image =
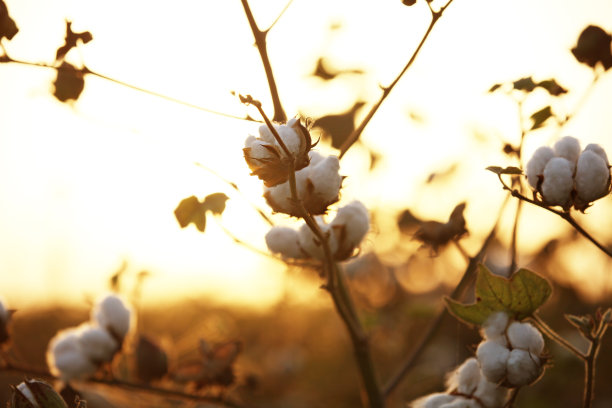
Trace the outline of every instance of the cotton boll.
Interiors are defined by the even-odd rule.
[[[509,349],[492,340],[488,340],[480,343],[477,349],[476,354],[481,367],[482,373],[490,382],[499,383],[506,376],[506,366],[510,351]]]
[[[549,205],[559,205],[567,209],[570,199],[570,194],[573,188],[573,171],[572,166],[567,159],[560,157],[555,157],[548,162],[544,170],[544,179],[541,188],[545,203]]]
[[[503,312],[497,312],[490,315],[484,323],[482,327],[482,336],[487,340],[492,340],[500,344],[505,346],[506,344],[505,332],[508,325],[509,318],[507,314]]]
[[[121,343],[129,331],[132,323],[132,310],[118,295],[110,294],[103,298],[96,304],[91,313],[92,321],[96,322],[98,326],[106,330]]]
[[[489,381],[483,376],[482,376],[477,388],[473,395],[473,397],[481,402],[485,408],[495,408],[503,406],[508,394],[508,389]]]
[[[52,338],[49,344],[47,352],[47,362],[52,373],[56,376],[66,381],[79,378],[86,378],[94,374],[97,370],[97,365],[88,358],[83,351],[80,343],[77,329],[72,329],[60,332]]]
[[[556,156],[564,158],[570,162],[570,166],[573,174],[580,152],[580,142],[575,138],[570,136],[566,136],[561,139],[554,144],[554,149]]]
[[[325,157],[318,152],[313,150],[312,149],[309,153],[310,165],[312,166],[316,165],[321,162],[324,158]]]
[[[314,259],[325,260],[325,254],[322,243],[318,239],[307,224],[303,224],[298,232],[299,238],[299,244],[303,252],[304,252]],[[332,254],[336,253],[337,247],[337,242],[331,231],[330,225],[326,224],[321,221],[317,221],[321,231],[328,239],[328,245]]]
[[[591,151],[595,153],[599,156],[605,161],[606,165],[609,165],[609,161],[607,155],[605,151],[601,146],[597,144],[591,143],[586,146],[583,152],[583,153],[587,151]]]
[[[440,405],[440,408],[481,408],[480,404],[475,400],[466,398],[459,396],[458,396],[451,402]]]
[[[339,209],[331,225],[338,243],[338,250],[335,258],[340,260],[345,259],[353,253],[354,248],[358,246],[369,230],[370,223],[368,210],[360,201],[354,201]]]
[[[468,359],[456,370],[457,374],[457,391],[462,394],[468,395],[472,395],[478,385],[480,381],[481,372],[479,364],[477,359],[472,357]]]
[[[555,156],[553,149],[547,146],[542,146],[535,151],[532,157],[529,161],[526,166],[526,173],[529,184],[535,189],[537,189],[539,176],[543,175],[544,169],[549,160]]]
[[[592,202],[608,194],[610,185],[610,170],[606,162],[607,158],[605,159],[592,150],[586,150],[579,156],[575,178],[576,190],[578,199],[587,205]]]
[[[539,358],[525,350],[519,349],[515,349],[510,352],[507,364],[507,377],[506,377],[508,384],[516,387],[531,384],[539,377],[542,371],[541,363]]]
[[[544,340],[542,334],[534,326],[529,323],[522,323],[514,321],[508,328],[507,335],[512,348],[517,349],[515,348],[526,350],[537,356],[541,355],[544,347]]]
[[[309,172],[307,178],[304,183],[304,192],[301,198],[306,209],[312,214],[318,215],[323,214],[327,211],[328,206],[339,200],[339,193],[342,183],[342,178],[339,174],[339,161],[337,156],[329,156],[314,164],[309,165]]]
[[[275,145],[276,145],[276,140],[273,134],[267,125],[261,125],[258,130],[259,130],[259,138],[264,141],[270,144]],[[278,126],[274,126],[276,130],[277,128],[278,130]]]
[[[458,398],[457,396],[451,395],[444,393],[434,393],[416,400],[410,404],[410,408],[439,408],[443,405],[451,402]]]
[[[120,347],[119,343],[113,338],[109,332],[99,327],[87,324],[80,327],[78,338],[79,344],[83,352],[92,362],[97,363],[110,362]]]
[[[292,258],[303,258],[304,256],[300,248],[299,243],[298,232],[292,228],[276,226],[271,228],[265,237],[266,243],[271,252],[280,254],[285,257]]]

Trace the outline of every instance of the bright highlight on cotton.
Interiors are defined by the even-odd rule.
[[[610,167],[606,153],[602,147],[596,144],[588,144],[581,153],[579,141],[572,137],[566,136],[555,143],[554,148],[546,147],[539,147],[526,165],[526,172],[527,180],[534,190],[541,194],[543,203],[552,206],[560,206],[567,211],[573,206],[578,210],[584,211],[596,200],[605,196],[610,193]]]

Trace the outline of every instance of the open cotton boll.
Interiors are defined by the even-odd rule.
[[[487,340],[492,340],[500,344],[505,346],[506,344],[505,332],[508,325],[509,319],[508,315],[503,312],[497,312],[490,315],[486,320],[482,326],[482,336]]]
[[[410,405],[411,408],[439,408],[443,405],[454,401],[458,396],[451,395],[444,393],[434,393],[418,399],[412,402]]]
[[[570,199],[570,194],[573,188],[573,172],[571,163],[567,159],[560,157],[555,157],[548,162],[544,170],[544,179],[541,188],[543,197],[546,204],[551,205],[559,205],[565,208],[567,207]]]
[[[271,252],[276,253],[289,258],[303,258],[304,256],[300,248],[298,233],[296,230],[286,227],[276,226],[271,228],[265,237],[266,243]]]
[[[461,396],[458,396],[451,402],[440,405],[440,408],[481,408],[481,406],[476,400],[465,398]]]
[[[542,146],[537,149],[534,153],[532,157],[528,162],[526,166],[526,174],[529,184],[535,189],[537,189],[539,176],[543,175],[544,169],[549,160],[555,156],[553,149],[547,146]]]
[[[482,376],[477,388],[472,397],[483,403],[481,404],[486,408],[496,408],[504,406],[508,393],[508,389],[492,382],[488,381],[486,377]]]
[[[604,149],[598,144],[597,144],[592,143],[587,145],[583,151],[583,153],[587,151],[592,151],[603,159],[607,166],[609,166],[609,161],[606,153]]]
[[[131,308],[122,298],[114,294],[109,294],[101,299],[94,307],[91,313],[92,321],[96,322],[98,326],[106,330],[121,343],[128,333],[131,327],[133,314]]]
[[[69,381],[73,379],[86,378],[94,374],[97,370],[97,365],[89,359],[82,349],[79,339],[79,334],[77,329],[73,328],[68,330],[62,331],[55,335],[51,340],[49,344],[46,357],[51,373],[65,381]]]
[[[592,150],[585,150],[579,157],[576,170],[575,181],[575,186],[578,198],[584,203],[587,204],[600,198],[608,194],[610,185],[610,170],[606,162],[607,158],[605,159]]]
[[[538,356],[541,355],[544,348],[544,340],[542,334],[534,326],[529,323],[523,323],[515,321],[508,326],[507,334],[510,344],[513,349],[521,349],[526,350]]]
[[[554,150],[557,157],[561,157],[564,158],[570,162],[570,166],[573,174],[581,149],[580,148],[580,142],[576,138],[569,136],[565,136],[556,142],[554,146]]]
[[[299,238],[299,244],[303,252],[312,258],[323,260],[325,259],[325,254],[323,245],[310,229],[307,224],[303,224],[298,232]],[[321,231],[327,237],[329,249],[333,255],[337,249],[337,242],[333,234],[331,234],[331,229],[329,225],[317,219],[317,222]]]
[[[487,340],[479,344],[476,353],[483,374],[490,382],[499,383],[506,376],[506,366],[510,351],[508,348],[492,340]]]
[[[312,183],[314,187],[314,194],[320,198],[323,202],[333,202],[337,201],[339,192],[342,182],[342,178],[339,174],[339,160],[337,156],[328,156],[311,167],[308,178]]]
[[[472,357],[467,359],[456,371],[456,388],[459,393],[467,395],[472,395],[480,381],[481,372],[479,364],[477,359]]]
[[[539,357],[525,350],[519,349],[513,349],[510,353],[507,363],[507,372],[506,379],[509,384],[516,387],[530,384],[536,380],[540,375],[542,371],[542,367]]]
[[[340,260],[349,257],[353,252],[354,248],[359,245],[369,230],[370,224],[368,209],[359,201],[354,201],[339,209],[334,219],[330,224],[332,227],[338,243],[338,250],[336,258]]]
[[[79,326],[78,340],[84,354],[94,363],[102,363],[111,361],[120,347],[119,343],[116,341],[108,331],[96,326],[86,324],[80,327]]]

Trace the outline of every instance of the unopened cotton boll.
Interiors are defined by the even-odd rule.
[[[540,375],[542,371],[541,361],[540,361],[539,357],[522,349],[513,349],[510,353],[507,363],[507,372],[506,379],[509,384],[517,387],[530,384],[536,380]]]
[[[529,323],[523,323],[515,321],[510,324],[507,330],[507,334],[510,344],[513,349],[521,349],[526,350],[538,356],[541,355],[544,348],[544,340],[542,334],[534,326]]]
[[[557,141],[554,146],[554,150],[557,157],[562,157],[569,161],[572,174],[574,170],[581,151],[580,146],[580,142],[575,138],[570,136],[566,136]]]
[[[87,324],[79,328],[78,340],[84,354],[93,362],[98,364],[106,362],[110,362],[120,347],[119,343],[112,336],[108,331],[99,327]]]
[[[81,346],[77,329],[70,329],[59,333],[51,339],[47,352],[47,362],[52,373],[63,380],[68,381],[81,378],[86,378],[94,374],[97,370],[97,365],[88,358]]]
[[[534,153],[532,157],[528,162],[526,166],[526,174],[529,184],[535,189],[537,189],[538,185],[539,176],[543,176],[544,169],[549,160],[555,156],[553,149],[547,146],[542,146],[537,149]]]
[[[593,150],[585,150],[579,157],[576,170],[575,181],[575,186],[578,198],[586,205],[591,202],[603,197],[608,194],[610,187],[610,170],[606,162],[607,158],[605,159]]]
[[[487,340],[479,344],[476,353],[483,375],[491,382],[496,383],[500,382],[506,376],[506,366],[508,358],[509,358],[510,350],[504,346],[492,340]]]
[[[304,256],[299,245],[299,241],[298,232],[292,228],[276,226],[271,228],[265,237],[266,243],[271,252],[276,253],[289,258],[303,258]]]
[[[128,333],[131,327],[133,314],[131,309],[123,299],[117,295],[109,294],[103,298],[96,304],[91,313],[92,321],[96,322],[98,326],[106,330],[121,343]]]
[[[444,393],[434,393],[416,400],[410,404],[410,408],[439,408],[443,405],[452,402],[458,397],[456,396]]]
[[[573,188],[573,171],[571,163],[567,159],[560,157],[555,157],[548,162],[544,170],[544,179],[541,188],[543,197],[546,204],[553,205],[558,205],[567,208],[570,200],[570,194]]]
[[[331,225],[338,244],[338,249],[336,258],[340,260],[345,259],[351,255],[353,251],[361,242],[369,230],[370,224],[368,209],[359,201],[354,201],[339,209],[334,220],[329,224]]]
[[[299,244],[303,252],[312,258],[323,260],[325,259],[325,251],[322,243],[315,235],[307,224],[301,226],[298,232],[299,240]],[[331,231],[330,225],[318,220],[316,220],[323,235],[327,236],[327,243],[333,256],[337,249],[337,241]]]

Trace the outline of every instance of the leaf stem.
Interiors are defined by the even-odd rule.
[[[578,357],[584,360],[586,359],[586,355],[581,351],[570,343],[547,324],[539,315],[533,314],[531,318],[541,331],[545,333],[551,339],[559,344]]]
[[[266,76],[274,108],[273,120],[277,122],[286,122],[287,117],[281,103],[272,69],[267,51],[266,37],[269,29],[265,31],[260,30],[255,20],[247,0],[241,0],[247,19],[255,40],[255,44],[259,52]]]
[[[372,107],[366,116],[352,133],[348,137],[341,146],[340,149],[339,158],[341,159],[353,144],[357,141],[367,125],[385,100],[405,73],[415,61],[417,56],[425,43],[429,35],[447,7],[453,2],[453,0],[449,0],[447,4],[440,8],[440,10],[436,12],[428,2],[428,6],[431,12],[431,21],[420,42],[410,58],[402,70],[388,87],[382,87],[382,94],[377,102]]]

